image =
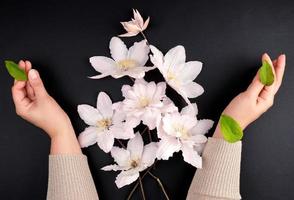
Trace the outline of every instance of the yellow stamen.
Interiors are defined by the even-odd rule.
[[[103,119],[99,121],[97,121],[97,126],[100,128],[106,129],[109,128],[109,127],[112,123],[111,119]]]
[[[131,162],[131,166],[132,168],[136,168],[138,166],[138,162],[136,160],[132,160]]]
[[[124,59],[126,60],[122,60],[117,63],[119,68],[120,68],[125,71],[129,69],[133,68],[137,66],[137,62],[135,60],[129,59]]]
[[[151,101],[147,98],[145,97],[141,97],[143,98],[140,98],[139,103],[140,107],[142,107],[143,108],[148,106],[150,102]]]

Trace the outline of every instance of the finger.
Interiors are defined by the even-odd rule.
[[[283,54],[279,56],[277,60],[276,65],[274,65],[275,69],[276,77],[276,91],[275,91],[276,93],[281,85],[283,79],[286,63],[286,58],[285,54]]]
[[[13,100],[15,104],[16,107],[20,107],[25,106],[31,102],[27,95],[25,87],[25,82],[23,81],[17,81],[12,88],[12,94]]]
[[[29,72],[29,81],[34,91],[35,97],[37,98],[41,98],[47,95],[47,92],[44,86],[40,76],[37,70],[33,69],[32,68]]]
[[[247,89],[246,91],[251,95],[257,98],[264,87],[264,85],[260,82],[259,77],[259,71],[257,71],[257,72],[251,83]]]
[[[26,87],[27,92],[28,96],[31,100],[34,100],[35,98],[35,94],[33,89],[29,81],[28,80]],[[26,68],[25,66],[25,68],[27,73],[31,70],[32,66],[31,62],[29,61],[25,61]]]

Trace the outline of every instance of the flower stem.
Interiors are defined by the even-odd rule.
[[[161,189],[165,196],[167,200],[169,200],[168,194],[167,193],[160,179],[149,171],[148,170],[148,174],[157,181],[159,185],[161,188]]]
[[[142,195],[143,200],[147,200],[146,199],[145,195],[142,181],[141,176],[139,176],[139,181]]]
[[[151,133],[149,127],[148,129],[149,141],[152,142],[152,138]]]
[[[137,181],[137,182],[134,186],[130,193],[129,194],[127,198],[127,200],[130,200],[131,199],[133,194],[139,185],[139,181]],[[158,161],[156,160],[153,164],[153,165],[148,168],[147,171],[143,172],[145,173],[143,174],[141,179],[143,180],[144,178],[152,168],[152,166]]]
[[[117,139],[118,143],[125,149],[126,149],[126,147],[122,142],[121,140]]]
[[[142,30],[141,32],[140,32],[143,37],[146,41],[146,43],[149,47],[150,45],[148,41],[147,38]]]

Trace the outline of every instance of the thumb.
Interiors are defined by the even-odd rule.
[[[29,80],[29,82],[31,85],[37,98],[39,98],[47,95],[47,92],[44,86],[40,76],[37,70],[33,69],[31,69],[28,74]]]

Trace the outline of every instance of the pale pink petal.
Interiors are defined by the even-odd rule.
[[[203,135],[193,135],[193,137],[192,135],[190,139],[195,143],[198,144],[202,144],[207,142],[207,137]]]
[[[101,170],[108,171],[117,171],[127,169],[124,167],[122,167],[115,164],[111,165],[108,165],[101,168]]]
[[[119,166],[124,167],[129,166],[130,158],[130,152],[128,150],[121,148],[117,147],[113,147],[111,151],[111,155],[114,159],[114,160]]]
[[[112,75],[109,73],[110,74],[106,73],[108,74],[101,74],[93,76],[88,77],[88,78],[95,79],[99,79]]]
[[[164,65],[168,67],[169,68],[175,68],[184,63],[185,63],[186,58],[185,49],[183,46],[179,45],[169,50],[164,57]]]
[[[96,127],[89,127],[87,128],[83,131],[83,132],[79,134],[78,139],[79,143],[82,148],[87,147],[96,143],[97,143],[97,137],[98,131]]]
[[[109,46],[112,58],[117,62],[118,62],[127,58],[128,52],[128,50],[126,46],[120,38],[116,37],[112,37],[111,41],[110,39],[110,44]]]
[[[116,65],[115,61],[107,57],[101,56],[94,56],[89,59],[91,64],[96,71],[104,74],[108,74],[111,73],[116,70]]]
[[[158,150],[156,154],[156,157],[159,159],[167,160],[174,154],[172,153],[178,152],[181,148],[181,144],[178,139],[171,137],[163,137],[165,138],[161,139],[158,145]]]
[[[154,130],[152,129],[156,128],[156,126],[160,120],[161,118],[161,114],[159,110],[155,110],[147,109],[142,116],[142,120],[143,124],[147,125],[150,130]]]
[[[117,35],[120,37],[130,37],[135,36],[140,32],[128,32],[123,34]]]
[[[162,52],[155,47],[156,46],[150,45],[150,48],[153,55],[150,55],[150,59],[153,64],[158,68],[162,68],[163,66],[163,61],[164,63],[163,56]]]
[[[196,103],[192,103],[192,104],[186,106],[181,110],[181,114],[184,115],[188,115],[194,117],[196,117],[198,113],[198,108]]]
[[[78,111],[80,118],[84,120],[85,123],[89,125],[96,126],[98,121],[99,121],[103,118],[97,109],[91,106],[84,104],[80,105],[78,105]]]
[[[168,98],[168,97],[164,97],[162,103],[163,101],[163,108],[162,106],[161,111],[164,115],[166,113],[170,113],[177,112],[178,111],[178,107],[174,105],[174,104],[171,99]]]
[[[183,82],[188,82],[192,81],[198,76],[201,71],[202,67],[202,63],[198,61],[192,61],[185,63],[185,64],[184,68],[179,76]]]
[[[144,145],[142,137],[140,133],[136,133],[134,138],[130,139],[128,142],[127,146],[127,150],[130,151],[131,155],[131,159],[135,159],[134,160],[141,158],[143,150],[143,147]]]
[[[194,82],[191,82],[187,84],[182,86],[182,89],[185,94],[188,98],[195,98],[201,95],[204,91],[203,87],[198,84]]]
[[[99,147],[106,153],[110,152],[111,148],[112,149],[114,142],[114,136],[107,131],[103,131],[105,132],[100,132],[97,137],[97,142]]]
[[[187,145],[182,145],[182,149],[181,147],[183,157],[185,162],[186,162],[197,168],[202,168],[202,159],[198,153],[198,152],[193,149],[194,148]]]
[[[138,25],[138,26],[142,28],[143,26],[143,24],[144,22],[142,17],[138,10],[136,9],[137,10],[133,10],[134,18]]]
[[[144,66],[146,63],[148,59],[148,54],[150,50],[147,44],[146,45],[146,40],[143,40],[139,42],[135,42],[134,45],[129,48],[128,54],[128,58],[132,60],[135,60],[138,64],[138,66]]]
[[[103,117],[103,118],[107,118],[111,119],[113,114],[112,103],[112,102],[109,96],[104,92],[100,92],[98,95],[97,100],[97,108],[100,112]]]
[[[122,124],[114,125],[110,128],[110,129],[113,134],[115,138],[120,139],[127,139],[134,138],[135,136],[133,128],[129,127],[126,127],[125,123],[120,123]]]
[[[209,129],[211,129],[214,123],[212,120],[206,119],[202,119],[204,120],[199,120],[196,125],[196,126],[193,127],[191,131],[192,134],[194,135],[201,134],[203,135],[207,133]]]
[[[143,31],[148,27],[150,21],[150,17],[148,17],[145,22],[142,28],[142,32]]]
[[[129,85],[123,85],[121,89],[123,97],[125,97],[126,99],[127,95],[128,91],[129,91],[133,88]]]
[[[154,142],[152,142],[144,146],[144,148],[142,156],[141,161],[144,166],[144,168],[146,168],[152,165],[154,162],[156,158],[157,148],[158,150],[158,144]]]
[[[139,176],[139,172],[135,170],[129,170],[127,171],[122,171],[121,173],[117,175],[116,180],[115,182],[118,188],[120,188],[130,184],[137,180]]]

